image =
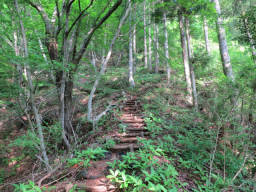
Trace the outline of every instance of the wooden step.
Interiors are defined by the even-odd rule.
[[[77,188],[80,189],[90,192],[114,192],[116,189],[116,187],[111,184],[110,184],[108,179],[104,177],[101,178],[92,180],[86,180],[86,182],[84,183],[79,183],[77,184]]]
[[[117,144],[114,146],[110,148],[110,150],[115,151],[129,150],[132,151],[139,148],[139,145],[135,144],[127,143],[123,143],[121,144]]]
[[[130,132],[133,131],[146,131],[148,130],[144,127],[127,127],[126,130]]]
[[[119,118],[120,120],[124,121],[128,120],[126,121],[138,121],[136,120],[143,122],[144,122],[144,119],[139,117],[133,116],[128,117],[130,116],[123,116]]]
[[[145,117],[141,114],[135,113],[123,113],[121,117],[132,117],[143,118]]]
[[[121,121],[124,123],[144,123],[144,119],[126,119]]]
[[[128,127],[132,127],[137,128],[143,127],[146,125],[143,123],[125,123]]]
[[[151,135],[150,134],[149,132],[145,132],[141,131],[143,132],[136,132],[130,133],[132,132],[126,133],[121,133],[116,136],[119,137],[128,137],[126,138],[133,137],[138,137],[136,136],[144,138],[142,137],[147,136]]]
[[[138,138],[136,137],[126,137],[124,138],[118,138],[117,141],[121,143],[136,143],[137,142],[139,137]]]

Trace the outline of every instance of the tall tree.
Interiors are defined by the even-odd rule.
[[[192,89],[192,85],[190,71],[189,60],[189,56],[187,44],[185,28],[185,24],[184,17],[180,11],[179,12],[178,17],[179,21],[180,35],[182,51],[183,61],[184,67],[184,71],[186,82],[187,90],[188,94],[187,99],[190,104],[193,104]]]
[[[61,68],[56,68],[56,85],[59,93],[60,113],[60,121],[64,131],[68,138],[72,137],[73,129],[71,121],[72,113],[72,106],[73,84],[74,75],[78,68],[80,62],[95,32],[117,9],[121,4],[123,0],[117,0],[113,3],[112,1],[107,1],[106,6],[103,7],[101,11],[96,13],[96,17],[93,17],[92,24],[90,27],[86,36],[81,35],[81,26],[83,18],[90,14],[95,2],[94,0],[89,1],[87,5],[83,8],[79,2],[78,7],[79,11],[77,15],[72,15],[72,22],[70,16],[75,0],[63,0],[61,9],[59,5],[59,1],[55,1],[56,5],[56,20],[51,20],[42,5],[42,4],[29,0],[25,0],[34,8],[35,8],[40,15],[45,25],[46,40],[46,44],[50,58],[53,63],[56,61],[63,63]],[[63,33],[63,41],[57,41],[62,38]],[[63,67],[70,69],[68,70],[63,70]],[[59,46],[58,42],[62,42]],[[64,61],[61,61],[63,57]],[[65,136],[63,136],[65,141]]]
[[[132,12],[133,14],[132,10],[130,13],[129,20],[129,82],[131,87],[135,87],[135,84],[133,76],[134,69],[133,56],[133,34],[132,17]],[[129,0],[129,6],[131,6],[131,0]]]
[[[226,33],[223,24],[223,19],[221,15],[221,10],[219,2],[219,0],[213,0],[214,4],[215,2],[215,7],[217,14],[217,18],[216,25],[218,34],[219,46],[223,69],[224,73],[227,77],[229,79],[234,82],[235,78],[233,72],[232,67],[228,50],[227,42],[226,37]]]
[[[193,49],[191,39],[190,31],[189,26],[190,28],[189,19],[186,15],[185,19],[186,31],[186,37],[188,53],[189,61],[190,77],[191,77],[192,89],[193,100],[193,104],[196,110],[197,112],[198,110],[198,99],[196,85],[196,81],[194,69],[192,61],[193,55]]]
[[[144,0],[143,9],[144,26],[144,67],[147,68],[148,66],[148,58],[147,43],[147,25],[146,20],[147,22],[146,15],[146,0]]]
[[[167,84],[169,85],[170,83],[171,69],[169,65],[169,54],[168,39],[167,23],[167,14],[165,10],[163,14],[164,31],[164,38],[165,36],[164,44],[165,56],[166,64],[167,80]]]
[[[149,71],[152,71],[152,40],[151,27],[152,29],[151,24],[151,15],[149,14],[148,19],[149,26],[148,27],[148,65]],[[150,12],[151,9],[149,7],[149,12]]]
[[[157,24],[155,22],[154,27],[154,36],[155,52],[155,73],[158,73],[159,71],[159,36],[158,38],[159,33],[159,29]]]

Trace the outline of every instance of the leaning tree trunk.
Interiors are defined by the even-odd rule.
[[[189,60],[190,73],[192,86],[193,103],[194,106],[196,111],[198,111],[198,99],[196,86],[196,82],[194,70],[193,63],[192,64],[193,52],[192,45],[190,32],[189,29],[189,21],[188,17],[185,18],[186,28],[186,35],[187,45]]]
[[[146,24],[147,26],[146,19],[146,0],[144,0],[144,67],[147,68],[148,66],[148,60],[147,56],[148,58],[147,45],[147,28]]]
[[[220,54],[221,56],[223,69],[224,73],[227,77],[227,78],[233,82],[235,81],[235,78],[233,72],[232,67],[228,50],[227,42],[226,37],[225,30],[223,26],[223,20],[221,16],[221,11],[220,7],[219,0],[213,0],[213,1],[215,4],[215,8],[218,15],[217,18],[216,25],[218,34],[219,44]]]
[[[164,33],[165,39],[164,44],[165,56],[166,62],[167,78],[167,85],[171,84],[170,83],[171,69],[169,65],[169,54],[168,39],[167,23],[167,20],[166,13],[165,11],[163,15],[164,29]]]
[[[37,128],[40,144],[40,149],[42,153],[43,159],[42,159],[48,170],[50,170],[51,169],[46,151],[46,148],[44,140],[42,124],[41,123],[41,118],[38,111],[35,101],[34,94],[34,90],[31,73],[30,68],[30,66],[25,62],[26,73],[28,82],[29,89],[29,93],[31,104],[32,109],[35,117]],[[24,49],[24,57],[28,58],[29,55],[28,52],[27,42],[26,35],[23,23],[21,19],[19,6],[18,5],[18,0],[15,0],[15,5],[17,13],[19,18],[21,33],[22,33],[22,37]]]
[[[133,70],[134,72],[133,65],[133,42],[132,38],[133,36],[132,31],[133,33],[132,24],[132,11],[130,12],[129,21],[129,82],[131,87],[135,87],[135,84],[133,76]],[[131,0],[129,0],[129,4],[131,4],[131,2],[130,2]]]
[[[186,80],[187,90],[188,94],[187,99],[190,104],[193,104],[192,89],[191,77],[190,74],[189,59],[187,45],[185,31],[184,21],[184,17],[180,12],[179,14],[179,20],[180,34],[181,42],[182,52],[184,67],[185,78]]]
[[[210,47],[209,42],[208,31],[208,27],[206,17],[203,18],[204,31],[205,45],[206,51],[209,56],[210,54]]]
[[[110,45],[107,55],[104,61],[102,61],[102,63],[100,71],[98,75],[97,76],[92,89],[89,96],[88,105],[88,110],[87,117],[88,121],[92,122],[94,128],[97,123],[101,118],[104,115],[109,111],[112,105],[111,103],[102,113],[98,114],[100,115],[93,116],[93,97],[103,74],[105,73],[107,66],[107,64],[111,56],[114,44],[120,33],[121,28],[123,25],[123,24],[128,16],[130,11],[131,11],[131,3],[129,0],[129,4],[128,8],[125,13],[120,20],[118,27]]]

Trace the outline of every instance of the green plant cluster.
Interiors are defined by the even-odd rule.
[[[82,162],[83,167],[88,167],[91,160],[96,160],[104,157],[104,153],[108,152],[107,151],[99,147],[95,148],[88,148],[85,150],[75,152],[75,157],[71,158],[72,159],[67,159],[67,164],[69,167],[78,164],[79,166]]]

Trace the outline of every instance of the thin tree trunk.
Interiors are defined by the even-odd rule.
[[[194,106],[196,111],[198,111],[198,99],[196,85],[196,81],[195,77],[194,68],[192,63],[193,53],[191,37],[189,29],[189,21],[188,17],[185,18],[186,30],[186,34],[187,44],[189,60],[190,73],[192,86],[193,103]]]
[[[155,65],[155,73],[158,73],[159,71],[159,51],[158,53],[159,47],[159,38],[158,40],[159,29],[157,24],[153,25],[155,26],[155,31],[154,29],[155,33],[154,37],[155,47],[155,58],[156,56]]]
[[[136,33],[136,7],[137,9],[136,4],[135,2],[134,7],[134,12],[133,17],[134,15],[133,19],[134,23],[133,34],[133,46],[134,54],[136,55],[137,54],[136,41],[136,36],[137,38]]]
[[[147,30],[146,15],[146,0],[144,0],[144,67],[147,68],[148,68],[148,62],[147,58],[148,60],[147,56],[148,58],[147,45]]]
[[[167,76],[167,85],[171,84],[170,83],[171,69],[169,65],[169,54],[168,39],[167,23],[167,20],[166,13],[165,11],[163,15],[164,27],[164,33],[165,39],[164,43],[165,55],[166,62]]]
[[[33,112],[35,116],[38,133],[40,142],[40,148],[42,153],[43,159],[44,164],[45,164],[47,169],[49,170],[51,169],[46,151],[46,148],[44,140],[43,131],[41,123],[41,118],[40,116],[36,105],[33,90],[34,92],[34,88],[33,86],[31,73],[29,65],[25,62],[26,73],[28,82],[30,99]],[[24,55],[27,59],[28,55],[28,52],[26,35],[23,23],[21,19],[19,6],[18,5],[18,0],[15,0],[15,5],[16,9],[19,19],[22,36],[24,48]]]
[[[133,65],[133,46],[132,42],[133,44],[132,39],[133,35],[132,34],[132,11],[130,12],[129,21],[129,82],[131,87],[135,87],[135,84],[133,76],[133,70],[134,72]],[[131,3],[130,1],[132,0],[129,0],[129,7]]]
[[[181,43],[183,59],[184,66],[184,70],[186,82],[188,95],[187,99],[190,104],[193,104],[192,91],[192,86],[190,73],[189,60],[187,45],[185,32],[184,19],[183,15],[180,12],[179,15],[179,21],[180,33]]]
[[[134,60],[133,67],[134,65],[133,69],[135,71],[133,71],[135,74],[136,70],[137,56],[136,43],[136,3],[134,3],[133,18],[134,25],[133,28],[133,39],[132,37],[133,43],[133,50]]]
[[[17,77],[19,85],[21,88],[23,85],[22,86],[23,82],[23,71],[21,66],[19,62],[16,64],[16,68],[18,72],[18,79]],[[18,56],[20,55],[20,51],[18,45],[18,35],[16,34],[18,34],[15,30],[13,34],[14,38],[14,45],[15,55]]]
[[[209,43],[208,30],[207,20],[205,16],[203,19],[204,30],[205,44],[206,51],[209,56],[210,54],[210,47]]]
[[[235,78],[233,72],[229,54],[228,49],[226,38],[225,30],[223,26],[223,20],[221,16],[221,11],[220,7],[219,0],[213,0],[213,1],[215,4],[215,8],[218,15],[216,23],[218,35],[219,43],[220,54],[221,56],[223,69],[224,73],[227,77],[229,79],[233,82],[235,81]]]
[[[151,27],[151,16],[149,13],[148,19],[149,23],[148,32],[148,65],[149,71],[152,71],[152,42]],[[149,11],[150,13],[150,10]]]

